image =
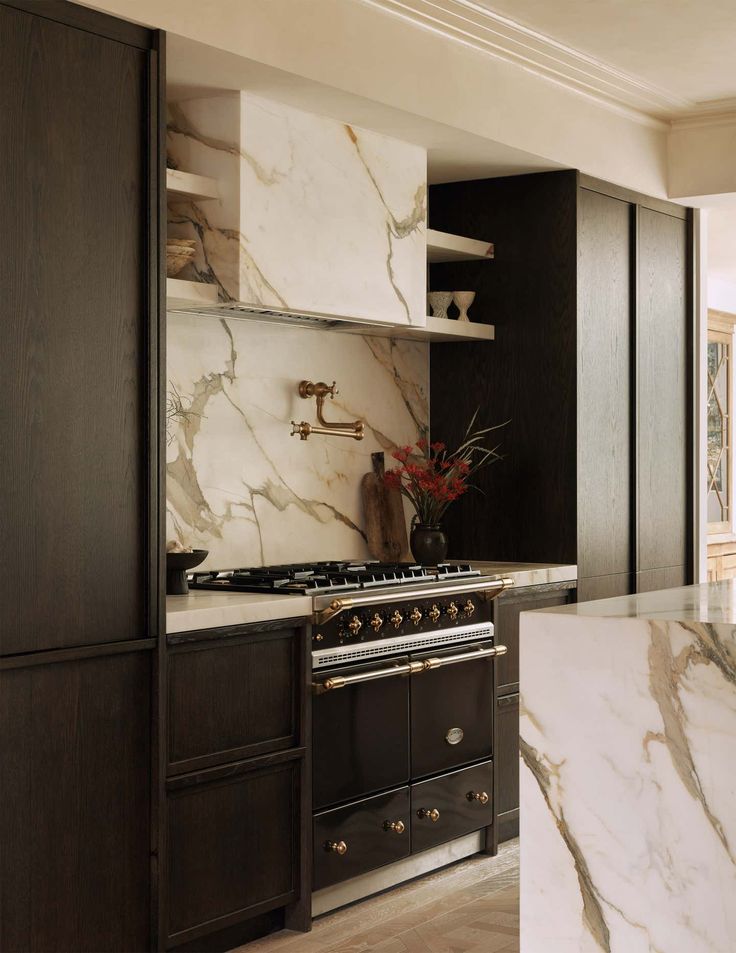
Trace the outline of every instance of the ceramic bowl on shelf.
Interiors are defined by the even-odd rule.
[[[453,298],[452,292],[434,291],[427,294],[428,305],[431,309],[433,317],[444,320],[448,320],[448,310]]]
[[[475,300],[476,292],[472,291],[455,291],[453,294],[453,301],[459,311],[458,320],[463,321],[469,321],[468,310]]]

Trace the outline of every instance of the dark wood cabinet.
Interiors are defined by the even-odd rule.
[[[3,75],[0,87],[0,217],[8,243],[0,258],[3,316],[0,434],[3,454],[0,484],[4,505],[0,575],[9,582],[0,605],[0,948],[9,951],[144,951],[152,948],[157,854],[156,752],[152,749],[157,637],[163,628],[159,392],[161,379],[163,291],[161,209],[164,158],[160,142],[163,35],[62,0],[0,0]]]
[[[230,762],[297,745],[299,730],[298,698],[301,667],[299,641],[304,635],[299,629],[288,628],[211,642],[206,641],[177,647],[168,654],[168,746],[169,774],[176,774],[224,762]]]
[[[435,229],[495,240],[494,261],[432,264],[429,283],[435,291],[467,286],[478,291],[472,316],[496,326],[496,340],[485,345],[430,345],[432,437],[455,445],[477,407],[483,423],[510,422],[500,436],[505,459],[477,475],[484,502],[469,494],[447,511],[446,524],[455,552],[470,559],[575,563],[581,580],[580,598],[620,594],[654,582],[653,570],[665,570],[687,582],[692,581],[694,512],[691,483],[693,386],[691,336],[692,321],[691,210],[618,188],[568,171],[437,185],[430,189],[430,224]]]
[[[157,130],[155,123],[156,33],[65,3],[0,3],[0,33],[3,39],[3,79],[0,89],[0,220],[12,242],[0,259],[0,285],[3,289],[3,372],[0,376],[0,439],[5,457],[0,484],[5,507],[0,575],[15,583],[0,605],[0,652],[5,655],[150,637],[156,634],[158,569],[156,497],[157,409],[157,309],[150,304],[157,294]]]
[[[228,950],[266,931],[286,925],[296,929],[308,929],[311,921],[311,766],[308,753],[311,734],[310,677],[310,644],[303,620],[286,620],[169,635],[165,661],[168,702],[166,712],[168,747],[163,815],[166,856],[162,868],[160,919],[161,945],[167,949]]]
[[[496,819],[498,842],[519,836],[519,692],[498,696],[496,702],[496,746],[495,769],[497,773],[497,786]]]
[[[194,784],[170,782],[168,802],[168,831],[169,851],[167,871],[168,946],[176,946],[293,901],[298,889],[298,867],[300,758],[292,753],[281,755],[281,763],[263,765],[258,759],[227,771],[217,768]]]
[[[0,947],[3,951],[122,951],[128,953],[150,949],[150,711],[151,652],[143,650],[53,663],[45,662],[43,654],[5,663],[0,678],[0,790],[3,799],[0,814],[0,893],[2,900]]]
[[[495,696],[494,758],[496,791],[495,823],[498,843],[519,835],[519,642],[520,616],[522,612],[563,606],[575,600],[577,594],[576,583],[571,581],[511,590],[503,594],[494,601],[495,641],[508,647],[507,654],[497,659],[497,688]]]

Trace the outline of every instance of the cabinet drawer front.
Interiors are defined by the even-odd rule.
[[[493,812],[492,796],[493,776],[493,766],[491,761],[411,786],[412,849],[414,853],[430,848],[492,824]],[[439,816],[433,821],[431,812],[438,812]],[[483,804],[483,795],[487,796],[487,801]]]
[[[492,755],[493,714],[493,659],[486,657],[428,671],[411,680],[411,778],[420,778],[488,757]],[[437,652],[431,654],[441,658],[443,654],[456,654],[460,651],[470,653],[474,647],[468,646],[445,653]]]
[[[168,808],[168,903],[169,937],[174,945],[227,926],[267,909],[286,904],[292,899],[295,888],[296,828],[299,760],[248,772],[235,777],[185,788],[169,795]]]
[[[169,774],[175,774],[228,761],[232,761],[290,747],[296,744],[298,728],[296,699],[299,692],[297,642],[298,630],[282,630],[275,633],[238,638],[225,644],[202,643],[173,650],[169,657]]]
[[[409,855],[411,847],[409,799],[409,788],[403,789],[363,800],[344,807],[317,814],[314,819],[314,888],[318,889],[356,876]],[[403,831],[389,828],[389,824],[403,825]]]

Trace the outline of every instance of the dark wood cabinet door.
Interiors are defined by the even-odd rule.
[[[168,723],[169,745],[169,773],[176,774],[224,762],[246,758],[297,745],[299,732],[297,702],[301,692],[299,638],[304,634],[292,628],[216,642],[203,642],[171,649],[168,656],[169,710]]]
[[[578,579],[577,598],[578,603],[609,598],[629,594],[633,591],[632,587],[634,578],[632,573],[619,574]]]
[[[550,590],[530,588],[526,590],[511,591],[498,597],[493,603],[494,611],[495,642],[506,646],[508,652],[496,660],[497,670],[497,692],[502,695],[519,689],[519,616],[522,611],[550,608],[567,604],[573,597],[575,592],[574,585],[569,588],[559,588]]]
[[[100,25],[119,22],[64,3],[25,4],[25,11],[0,4],[3,76],[0,85],[0,218],[8,242],[0,258],[0,286],[3,290],[3,354],[0,381],[0,444],[3,450],[0,490],[4,503],[0,577],[14,581],[0,604],[0,653],[7,655],[60,647],[129,640],[147,636],[148,565],[157,555],[147,549],[150,514],[148,492],[152,456],[148,443],[149,253],[146,235],[156,209],[149,209],[149,152],[151,51],[126,43],[127,34],[153,36],[131,24],[121,40],[95,31]],[[48,18],[81,18],[84,29]]]
[[[519,694],[516,693],[497,698],[496,713],[497,718],[495,767],[497,774],[497,817],[499,842],[519,835]]]
[[[168,852],[167,897],[169,946],[176,946],[286,904],[294,899],[297,888],[297,820],[298,815],[300,756],[283,754],[281,763],[259,767],[258,762],[242,765],[231,771],[221,768],[212,770],[213,780],[190,785],[182,780],[169,782],[168,808]]]
[[[688,268],[688,224],[685,220],[642,207],[639,212],[638,237],[639,251],[636,384],[637,394],[637,455],[638,545],[637,572],[687,565],[691,516],[687,476],[691,465],[689,425],[691,406],[689,363]]]
[[[76,951],[126,951],[149,950],[150,870],[150,701],[151,655],[147,650],[109,656],[5,670],[0,673],[0,877],[0,948],[4,951]]]
[[[577,452],[578,571],[581,576],[600,576],[631,571],[631,374],[632,228],[633,206],[629,203],[594,191],[580,189],[578,205],[578,326]]]

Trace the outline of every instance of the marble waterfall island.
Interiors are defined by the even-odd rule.
[[[727,581],[524,613],[521,618],[521,953],[731,953],[736,949],[736,587]]]

